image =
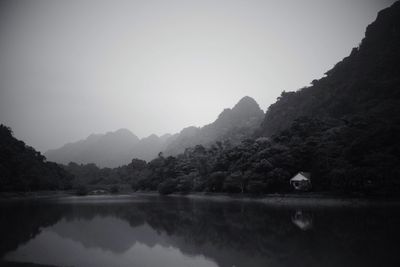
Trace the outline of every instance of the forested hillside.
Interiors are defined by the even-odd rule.
[[[354,48],[350,55],[340,62],[321,79],[312,81],[312,85],[295,92],[283,92],[275,104],[270,106],[261,126],[253,137],[243,140],[238,144],[233,144],[229,141],[217,142],[210,146],[194,145],[175,157],[162,155],[146,164],[133,164],[120,168],[118,172],[102,176],[97,180],[101,184],[106,184],[121,180],[131,182],[134,189],[143,190],[158,190],[163,193],[198,191],[255,193],[284,192],[291,191],[288,180],[299,171],[311,172],[313,190],[373,194],[396,194],[400,192],[400,102],[400,2],[396,2],[393,6],[380,12],[375,22],[368,26],[365,37],[358,48]]]
[[[289,185],[289,179],[299,171],[311,172],[312,190],[372,194],[396,194],[400,193],[400,97],[400,2],[396,2],[393,6],[380,12],[375,22],[368,26],[365,37],[358,48],[354,48],[350,55],[340,62],[321,79],[312,81],[312,86],[293,92],[283,92],[275,104],[270,106],[261,125],[263,113],[256,102],[248,97],[243,98],[236,106],[221,113],[215,122],[201,128],[189,128],[181,132],[169,145],[165,153],[159,153],[158,157],[147,163],[143,160],[133,159],[131,163],[117,168],[100,168],[93,164],[81,165],[72,162],[63,168],[75,176],[73,186],[90,185],[108,185],[131,184],[134,190],[157,190],[161,193],[200,191],[217,192],[258,193],[288,192],[293,190]],[[1,189],[35,190],[46,188],[65,188],[69,177],[54,164],[46,162],[41,154],[13,138],[9,129],[2,125],[1,132]]]
[[[326,72],[326,76],[321,79],[312,81],[312,86],[304,88],[294,92],[283,92],[276,102],[269,107],[259,133],[260,135],[271,136],[289,127],[295,119],[304,116],[316,118],[324,118],[347,119],[360,116],[364,118],[378,119],[395,124],[399,122],[400,115],[400,3],[396,2],[393,6],[379,12],[376,21],[367,27],[366,34],[359,47],[353,49],[350,55],[335,65],[333,69]]]
[[[67,189],[71,187],[72,175],[66,172],[65,170],[55,163],[46,161],[45,157],[31,147],[27,146],[24,142],[20,141],[13,137],[11,129],[1,124],[0,127],[0,191],[29,191],[44,190]]]
[[[176,155],[184,152],[186,148],[193,147],[197,145],[202,145],[208,147],[218,141],[228,140],[234,144],[239,144],[241,140],[253,135],[255,131],[260,125],[264,117],[264,113],[260,108],[257,102],[253,98],[246,96],[241,99],[233,108],[227,108],[222,111],[214,122],[199,128],[195,127],[188,127],[182,130],[170,144],[165,149],[164,154],[176,156]]]

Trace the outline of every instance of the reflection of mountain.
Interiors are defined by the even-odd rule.
[[[27,256],[31,250],[46,246],[54,251],[53,256],[57,254],[65,258],[67,254],[82,257],[87,254],[105,261],[117,260],[121,263],[139,252],[144,254],[161,253],[152,257],[179,257],[183,260],[175,265],[193,263],[192,260],[212,267],[211,259],[220,266],[324,266],[396,266],[400,259],[396,251],[400,236],[399,224],[400,218],[398,210],[390,215],[386,209],[350,210],[305,210],[301,213],[313,218],[313,227],[304,232],[292,223],[294,211],[287,209],[275,209],[258,203],[230,202],[217,202],[179,198],[148,197],[146,201],[125,202],[121,201],[94,203],[64,203],[57,205],[34,205],[29,208],[14,207],[5,210],[11,222],[1,234],[12,233],[17,236],[20,247],[12,253],[7,253],[17,259],[23,251]],[[9,234],[2,240],[12,239],[13,235]],[[5,249],[9,251],[16,249],[14,245]],[[56,260],[40,263],[56,264]],[[296,220],[305,218],[299,216],[295,216]],[[32,224],[35,228],[26,227]]]
[[[157,244],[153,248],[141,243],[135,243],[127,250],[118,254],[103,250],[100,248],[86,248],[80,243],[69,239],[65,239],[50,231],[45,230],[31,241],[21,247],[17,250],[6,255],[5,259],[9,261],[30,262],[60,266],[91,267],[91,266],[100,267],[104,267],[115,266],[122,267],[141,266],[145,267],[156,266],[182,266],[213,267],[217,267],[214,262],[202,256],[191,257],[182,253],[178,248],[170,247],[163,247]]]
[[[64,238],[67,238],[81,243],[83,246],[91,248],[99,248],[117,253],[121,253],[129,249],[134,244],[138,242],[143,243],[151,247],[161,243],[165,245],[160,235],[153,229],[146,224],[135,227],[131,227],[127,221],[114,217],[101,217],[97,216],[90,220],[81,219],[70,221],[62,220],[53,226],[51,227],[51,231]]]

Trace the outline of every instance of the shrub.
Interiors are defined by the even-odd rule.
[[[78,186],[76,193],[76,195],[80,196],[84,196],[88,194],[88,190],[86,186],[80,185],[82,186]]]
[[[115,194],[119,192],[120,190],[119,186],[117,185],[113,185],[112,187],[111,185],[110,192],[113,194]]]
[[[158,188],[158,192],[163,195],[167,195],[175,192],[176,188],[176,182],[172,180],[167,180],[159,184]]]

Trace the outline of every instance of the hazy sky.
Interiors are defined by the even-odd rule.
[[[319,78],[338,61],[349,54],[352,48],[358,45],[364,35],[366,26],[374,20],[378,11],[394,2],[390,0],[270,0],[203,0],[81,1],[1,0],[0,5],[0,122],[12,127],[16,137],[42,151],[84,138],[91,133],[101,133],[126,127],[140,137],[152,134],[175,133],[190,125],[200,126],[212,122],[225,107],[232,107],[243,95],[253,96],[264,111],[273,103],[283,90],[292,91],[307,85],[315,78]]]

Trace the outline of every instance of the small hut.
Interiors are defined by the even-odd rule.
[[[310,177],[311,177],[310,173],[306,172],[298,172],[294,177],[290,179],[290,183],[293,187],[295,189],[301,191],[306,191],[310,189],[311,187],[311,181]]]

